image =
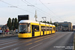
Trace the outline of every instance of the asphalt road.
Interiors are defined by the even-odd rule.
[[[20,39],[17,37],[4,38],[0,39],[0,50],[70,50],[71,49],[72,50],[73,48],[72,49],[73,45],[73,41],[74,33],[72,32],[57,32],[54,34],[48,35],[34,38],[26,39]]]

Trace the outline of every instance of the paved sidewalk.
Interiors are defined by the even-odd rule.
[[[75,31],[74,34],[74,41],[73,39],[74,45],[74,50],[75,50]]]
[[[0,39],[1,38],[11,37],[18,36],[18,34],[7,34],[5,35],[0,35]]]

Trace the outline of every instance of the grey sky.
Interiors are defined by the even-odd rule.
[[[72,24],[75,25],[75,20],[74,22],[75,18],[75,0],[25,0],[27,1],[23,0],[0,0],[0,24],[6,24],[8,18],[11,17],[9,18],[14,18],[18,16],[18,15],[22,15],[26,14],[24,15],[28,14],[30,16],[30,20],[34,20],[35,10],[37,10],[37,14],[38,18],[37,17],[38,21],[41,21],[42,19],[42,17],[47,17],[47,21],[50,21],[50,17],[53,22],[57,21],[61,22],[66,21],[74,23]],[[17,7],[19,8],[16,8]]]

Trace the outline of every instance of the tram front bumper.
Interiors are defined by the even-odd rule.
[[[18,36],[20,38],[28,38],[32,37],[31,33],[22,33],[24,34],[19,33]]]

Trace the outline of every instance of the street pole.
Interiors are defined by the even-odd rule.
[[[37,13],[35,9],[35,16],[34,16],[36,23],[37,21]],[[26,5],[28,6],[35,7],[35,5]]]
[[[35,21],[37,21],[37,14],[35,9]]]
[[[46,21],[46,17],[42,17],[43,20]],[[45,19],[45,20],[44,19]]]
[[[46,22],[46,18],[47,17],[42,17],[42,19]],[[45,22],[46,33],[47,35],[47,29],[46,24]],[[44,20],[44,19],[45,19],[45,20]]]

